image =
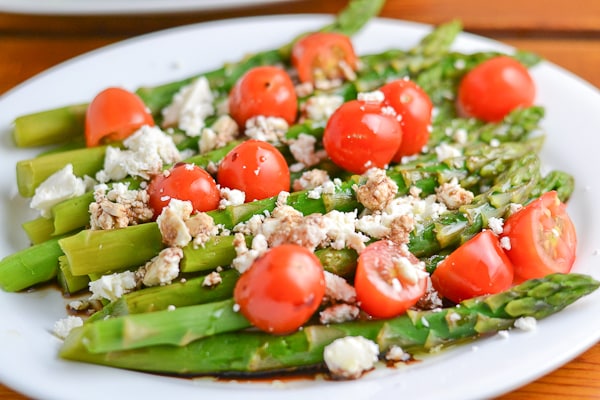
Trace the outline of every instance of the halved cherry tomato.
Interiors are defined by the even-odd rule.
[[[482,295],[497,293],[507,289],[513,284],[513,267],[511,262],[500,245],[499,238],[490,230],[484,230],[463,244],[453,252],[437,266],[431,277],[433,287],[445,298],[457,303],[463,300]]]
[[[273,66],[261,66],[250,69],[236,82],[229,95],[229,111],[231,116],[243,130],[248,119],[259,115],[284,118],[291,125],[295,120],[298,109],[297,98],[294,85],[290,77],[283,69]]]
[[[501,120],[510,112],[520,107],[527,107],[533,104],[536,90],[533,80],[525,66],[509,56],[498,56],[485,61],[474,68],[465,75],[459,84],[457,104],[459,114],[469,117],[473,117],[492,122]]]
[[[325,291],[325,281],[323,269],[319,260],[313,253],[306,248],[295,244],[285,244],[273,248],[269,250],[255,261],[248,270],[243,273],[236,284],[234,291],[235,302],[239,305],[241,313],[255,326],[264,331],[279,334],[289,333],[295,331],[309,319],[321,304]]]
[[[305,36],[297,41],[294,45],[292,51],[292,65],[296,68],[299,78],[302,82],[314,82],[318,80],[330,80],[338,78],[344,78],[345,74],[343,68],[349,68],[356,71],[358,59],[352,44],[348,36],[339,33],[329,32],[316,32]],[[341,66],[342,61],[346,66]]]
[[[359,255],[354,282],[358,301],[361,309],[376,318],[388,318],[402,314],[416,303],[425,293],[427,286],[427,274],[416,266],[418,260],[400,245],[394,242],[386,240],[381,240],[368,245]]]
[[[290,191],[290,174],[287,162],[279,150],[269,143],[257,140],[247,140],[230,151],[219,165],[217,176],[217,180],[220,185],[232,189],[237,189],[245,192],[246,201],[258,200],[278,195],[282,191]]]
[[[566,273],[570,271],[574,263],[576,256],[577,239],[575,227],[566,210],[566,205],[560,201],[555,190],[544,194],[508,218],[504,225],[504,230],[501,236],[509,238],[510,248],[505,251],[514,265],[515,277],[516,282],[529,279],[542,277],[548,274],[557,272]]]
[[[393,158],[393,162],[400,162],[402,157],[419,153],[429,140],[430,135],[432,111],[433,107],[432,102],[427,94],[415,83],[407,79],[400,79],[389,83],[381,87],[380,91],[384,93],[385,99],[385,103],[392,107],[399,116],[403,135],[402,142],[398,151]]]
[[[193,164],[182,163],[178,163],[170,170],[168,174],[161,174],[154,176],[148,187],[149,199],[149,205],[153,209],[155,218],[161,214],[163,208],[168,205],[172,198],[184,201],[191,201],[194,211],[209,211],[217,208],[220,200],[220,192],[214,180],[210,174],[203,169]]]
[[[385,112],[382,103],[354,100],[343,104],[331,116],[324,131],[323,144],[328,155],[335,164],[353,173],[360,174],[371,168],[377,167],[382,168],[389,164],[400,146],[402,139],[402,131],[396,116]]]
[[[145,125],[154,126],[154,121],[152,115],[148,112],[147,108],[141,99],[135,94],[124,89],[114,87],[110,87],[97,94],[86,110],[85,127],[86,146],[90,147],[97,146],[104,140],[113,141],[123,140],[132,134],[141,127]]]

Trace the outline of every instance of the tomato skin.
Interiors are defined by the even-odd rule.
[[[292,65],[296,68],[300,82],[313,82],[324,79],[329,80],[344,77],[344,73],[340,66],[341,61],[345,62],[347,66],[353,70],[357,69],[358,59],[351,41],[349,37],[340,33],[328,32],[316,32],[307,35],[298,40],[294,45],[292,49]]]
[[[297,98],[294,85],[290,77],[283,69],[273,66],[260,66],[249,70],[236,82],[229,94],[229,111],[231,116],[243,130],[248,119],[259,115],[284,118],[291,125],[296,119],[298,109]]]
[[[359,304],[361,309],[373,317],[378,318],[388,318],[400,315],[415,304],[424,294],[427,288],[427,276],[424,272],[416,275],[418,279],[414,282],[410,282],[394,265],[395,258],[408,256],[411,263],[415,264],[419,261],[409,253],[405,256],[405,252],[399,244],[386,240],[380,240],[369,245],[360,253],[357,264],[354,283]],[[395,277],[402,286],[400,291],[395,290],[391,282]]]
[[[513,267],[511,262],[500,245],[499,238],[489,230],[484,230],[463,244],[453,252],[437,266],[431,277],[433,287],[444,297],[456,303],[463,300],[483,295],[498,293],[509,288],[513,282]]]
[[[142,100],[135,94],[124,89],[116,87],[110,87],[98,93],[89,105],[86,111],[85,124],[85,135],[87,148],[99,145],[103,140],[114,141],[123,140],[140,128],[145,125],[154,126],[154,121],[152,115],[148,112],[146,107]]]
[[[184,201],[191,201],[194,211],[199,212],[212,210],[218,207],[220,199],[220,192],[214,180],[210,174],[203,169],[193,164],[177,163],[170,171],[167,175],[163,174],[156,175],[151,181],[148,187],[149,203],[154,212],[154,218],[157,218],[161,213],[164,207],[168,205],[169,201],[173,198]]]
[[[240,307],[240,312],[255,326],[264,331],[277,334],[283,334],[290,333],[296,330],[312,316],[320,305],[325,293],[325,281],[323,269],[317,257],[310,251],[304,247],[293,244],[285,244],[273,248],[269,250],[255,261],[250,268],[241,275],[234,289],[234,299]]]
[[[383,168],[389,163],[398,150],[402,141],[402,132],[396,116],[384,112],[382,103],[353,100],[343,104],[332,115],[327,123],[323,137],[323,145],[328,155],[335,164],[355,174],[361,174],[373,167]]]
[[[504,230],[501,236],[509,239],[511,248],[505,251],[514,265],[515,279],[518,282],[529,279],[539,278],[555,272],[568,273],[573,266],[576,256],[577,239],[575,227],[566,210],[566,205],[559,200],[556,191],[549,191],[508,218],[504,225]]]
[[[385,103],[392,107],[401,117],[400,124],[403,133],[401,146],[393,158],[393,162],[400,162],[402,157],[412,155],[419,153],[429,140],[430,134],[433,104],[427,93],[414,82],[407,79],[398,79],[383,86],[379,89],[385,95]]]
[[[258,200],[278,195],[282,191],[290,191],[290,175],[289,168],[285,159],[278,149],[269,143],[252,139],[242,143],[230,151],[219,165],[217,179],[220,185],[228,188],[241,190],[246,193],[245,201]]]
[[[477,118],[491,122],[500,121],[509,113],[517,108],[531,106],[534,101],[536,90],[533,80],[526,67],[513,58],[506,56],[498,56],[485,61],[474,68],[465,75],[459,84],[457,104],[458,112],[464,116]]]

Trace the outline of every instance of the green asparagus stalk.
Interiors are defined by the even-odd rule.
[[[0,261],[0,287],[7,292],[16,292],[30,287],[37,284],[51,280],[56,276],[58,268],[58,259],[63,253],[58,243],[58,238],[56,238],[30,247],[26,249],[7,256]]]
[[[517,319],[524,317],[544,318],[560,311],[572,303],[596,290],[600,283],[589,276],[580,274],[553,274],[543,278],[527,281],[501,293],[464,301],[457,306],[434,311],[409,312],[405,315],[387,320],[371,320],[328,325],[307,326],[292,335],[279,336],[253,331],[223,333],[196,340],[184,346],[157,345],[130,350],[93,353],[85,346],[80,329],[67,337],[59,353],[60,357],[71,360],[82,361],[121,368],[163,373],[193,375],[220,374],[247,374],[289,371],[307,367],[319,367],[323,365],[323,350],[331,341],[344,336],[363,336],[377,343],[382,354],[395,344],[412,353],[426,352],[436,348],[459,343],[511,328]]]
[[[225,300],[232,297],[235,284],[239,276],[236,269],[228,269],[218,272],[222,282],[214,286],[204,286],[206,275],[179,281],[163,286],[150,287],[127,293],[118,299],[106,305],[87,319],[86,324],[98,320],[102,320],[111,317],[165,310],[171,306],[181,307]]]
[[[63,255],[59,257],[59,268],[57,272],[57,280],[59,284],[64,295],[72,295],[84,290],[88,288],[90,280],[89,276],[85,275],[79,276],[74,276],[71,272],[66,256]]]
[[[17,147],[30,147],[43,146],[62,142],[82,135],[83,131],[85,112],[87,108],[87,104],[79,104],[35,113],[26,115],[16,118],[14,122],[13,138]]]
[[[22,227],[29,239],[32,244],[38,244],[50,239],[54,230],[54,221],[50,218],[40,217],[33,220],[28,221],[22,224]]]
[[[156,223],[143,224],[130,226],[122,229],[104,230],[86,230],[59,240],[60,247],[66,256],[71,272],[74,276],[87,275],[95,273],[103,273],[141,266],[159,253],[163,246],[161,234]]]
[[[17,162],[17,181],[19,193],[25,197],[30,197],[34,195],[37,187],[52,174],[69,164],[73,164],[73,173],[77,176],[83,177],[85,175],[92,176],[103,167],[106,149],[106,145],[97,147],[79,149],[58,153],[53,153],[44,155],[34,158]]]

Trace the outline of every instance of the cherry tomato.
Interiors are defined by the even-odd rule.
[[[317,257],[310,251],[304,247],[293,244],[285,244],[273,248],[269,250],[255,261],[248,270],[243,273],[236,284],[234,291],[234,299],[240,308],[240,312],[255,326],[264,331],[279,334],[289,333],[295,331],[307,321],[315,312],[320,305],[325,292],[325,281],[323,269]]]
[[[209,211],[217,208],[220,200],[220,192],[214,180],[210,174],[203,169],[193,164],[182,163],[178,163],[170,170],[168,174],[160,174],[155,176],[151,181],[148,187],[149,199],[149,205],[153,209],[155,218],[161,214],[162,210],[169,202],[172,198],[184,201],[191,201],[194,211]]]
[[[574,225],[567,213],[565,204],[560,201],[555,191],[546,193],[511,216],[506,220],[501,237],[508,237],[511,247],[505,251],[514,265],[515,279],[518,282],[529,279],[542,277],[548,274],[557,272],[566,273],[570,271],[576,258],[577,237]]]
[[[257,140],[247,140],[230,151],[219,165],[217,179],[220,185],[232,189],[237,189],[246,193],[246,201],[258,200],[278,195],[282,191],[290,191],[290,174],[287,162],[279,150],[269,143]]]
[[[402,140],[402,131],[396,116],[385,112],[382,103],[354,100],[343,104],[331,116],[324,131],[323,144],[328,155],[335,164],[353,173],[360,174],[373,167],[383,168],[389,163],[397,152]]]
[[[392,107],[400,117],[400,125],[403,133],[402,140],[400,147],[392,160],[399,163],[402,157],[419,153],[423,147],[427,144],[430,136],[432,108],[433,108],[432,102],[427,94],[416,84],[412,81],[405,79],[401,79],[389,83],[380,88],[385,97],[385,103]]]
[[[532,78],[526,68],[516,60],[507,56],[498,56],[483,62],[474,68],[465,75],[459,84],[457,104],[459,114],[469,117],[473,117],[492,122],[501,120],[509,113],[517,108],[531,106],[534,101],[536,89]]]
[[[376,318],[388,318],[402,314],[416,303],[425,293],[427,286],[427,274],[423,271],[416,270],[417,259],[405,250],[399,244],[386,240],[381,240],[368,245],[359,255],[354,282],[357,296],[361,309]]]
[[[329,80],[346,77],[343,68],[347,67],[353,70],[357,69],[358,60],[352,44],[348,36],[339,33],[329,32],[317,32],[305,36],[297,41],[294,45],[292,51],[292,64],[297,70],[300,81],[305,82],[313,82],[324,79]],[[340,62],[344,62],[347,66],[341,66]]]
[[[439,264],[431,276],[433,287],[445,298],[457,303],[463,300],[483,295],[496,293],[506,290],[513,284],[513,267],[511,262],[500,245],[499,238],[490,230],[484,230],[463,244]]]
[[[96,95],[86,110],[85,127],[86,146],[90,147],[97,146],[104,140],[113,141],[123,140],[132,134],[141,127],[145,125],[154,126],[154,121],[152,115],[148,112],[146,106],[137,95],[124,89],[113,87],[104,90]]]
[[[295,120],[298,109],[297,98],[294,85],[290,77],[283,69],[273,66],[261,66],[248,70],[236,83],[229,94],[229,109],[231,117],[243,128],[249,118],[261,115],[284,118],[291,125]]]

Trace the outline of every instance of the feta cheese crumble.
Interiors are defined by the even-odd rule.
[[[35,193],[30,203],[31,208],[39,210],[43,217],[50,217],[52,207],[62,201],[84,194],[87,190],[90,182],[76,176],[73,172],[73,165],[69,163],[46,179],[36,188]]]
[[[163,126],[167,127],[176,126],[184,131],[189,136],[199,136],[205,126],[205,119],[216,112],[213,105],[214,99],[208,80],[204,77],[200,77],[190,84],[183,87],[175,95],[171,104],[161,111],[164,117]]]
[[[54,334],[61,339],[65,339],[74,328],[79,327],[83,325],[83,319],[79,317],[75,316],[69,316],[59,320],[54,323],[53,330]]]
[[[323,356],[326,364],[333,378],[342,380],[347,379],[357,379],[366,371],[371,370],[375,365],[378,359],[379,351],[379,346],[374,342],[361,336],[347,336],[335,340],[325,347]]]
[[[104,275],[98,279],[90,282],[89,284],[89,288],[92,294],[89,300],[104,299],[111,301],[117,300],[124,294],[129,292],[135,289],[137,285],[135,274],[132,270],[119,273],[115,273],[108,275]]]

